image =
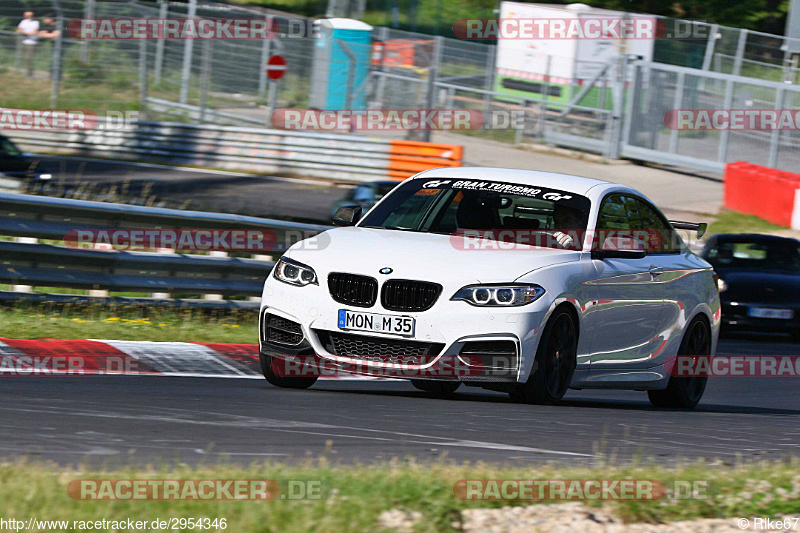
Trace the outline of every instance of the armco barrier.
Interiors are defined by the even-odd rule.
[[[755,215],[776,224],[800,230],[800,175],[743,162],[736,162],[727,165],[725,171],[724,203],[725,207],[747,214]]]
[[[139,122],[123,127],[109,128],[102,119],[97,128],[83,131],[62,131],[3,130],[24,151],[157,162],[164,162],[274,174],[297,174],[341,181],[367,181],[405,178],[425,169],[447,166],[461,166],[462,146],[454,145],[373,138],[352,135],[302,132],[241,127],[159,122]]]
[[[0,302],[20,300],[117,304],[171,305],[197,307],[257,308],[264,281],[274,263],[270,258],[278,256],[293,243],[326,230],[328,226],[304,224],[238,215],[158,208],[0,192],[0,235],[21,238],[23,242],[0,241],[0,284],[13,285],[12,291],[0,291]],[[39,239],[64,242],[67,235],[78,230],[133,229],[155,230],[255,230],[271,237],[253,258],[204,255],[200,253],[168,253],[90,249],[35,242]],[[83,295],[46,294],[29,292],[31,287],[60,288],[157,294],[154,298]],[[165,294],[186,295],[182,298],[169,298]]]

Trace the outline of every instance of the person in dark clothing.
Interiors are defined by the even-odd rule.
[[[60,36],[61,32],[58,28],[57,22],[54,16],[48,15],[43,17],[42,24],[38,33],[39,38],[45,38],[54,39]]]

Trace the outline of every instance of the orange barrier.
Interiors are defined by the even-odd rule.
[[[726,165],[724,180],[724,207],[748,214],[754,215],[776,224],[800,230],[800,175],[744,162],[736,162]]]
[[[462,167],[463,147],[459,145],[442,144],[417,141],[391,140],[389,150],[387,175],[398,180],[404,179],[416,173],[433,168],[444,167]]]
[[[383,42],[374,42],[372,50],[372,65],[380,65],[382,57],[384,66],[403,67],[428,67],[433,54],[434,40],[397,39],[394,39]]]

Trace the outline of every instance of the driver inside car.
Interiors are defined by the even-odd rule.
[[[553,236],[560,248],[569,249],[576,249],[578,246],[576,240],[578,233],[582,227],[581,219],[581,215],[579,211],[566,205],[555,203],[553,211],[554,232]]]

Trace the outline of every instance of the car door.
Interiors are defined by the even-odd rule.
[[[623,367],[628,368],[631,364],[642,363],[647,367],[647,362],[657,350],[660,343],[656,334],[663,310],[664,291],[654,279],[658,275],[650,255],[639,258],[609,258],[592,260],[596,277],[588,282],[591,286],[590,310],[586,317],[592,334],[590,362],[591,371]],[[604,240],[612,236],[641,236],[647,229],[636,198],[629,194],[613,193],[604,198],[600,207],[595,243],[598,249],[602,248]]]
[[[703,269],[688,251],[675,230],[659,210],[644,199],[635,198],[642,224],[650,238],[647,248],[647,257],[652,278],[654,294],[659,294],[663,300],[662,311],[656,328],[654,341],[658,345],[648,360],[632,365],[641,368],[663,363],[667,353],[674,353],[680,343],[689,313],[694,306],[693,302],[702,299],[702,286],[698,286],[699,277],[691,275]]]

